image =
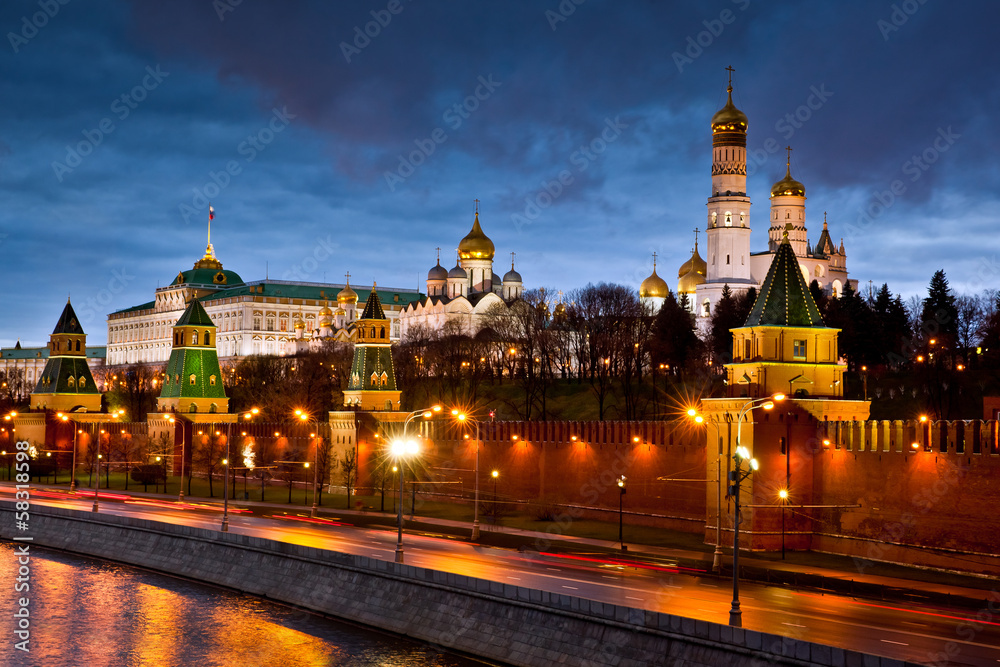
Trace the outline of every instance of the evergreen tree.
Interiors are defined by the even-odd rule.
[[[710,350],[714,357],[722,363],[732,363],[732,336],[731,329],[739,327],[745,322],[745,316],[741,321],[739,317],[737,301],[733,296],[728,284],[726,284],[711,316],[710,333]]]
[[[695,317],[682,305],[687,301],[684,294],[680,304],[673,294],[668,292],[667,296],[653,323],[650,351],[653,365],[668,364],[675,369],[683,368],[697,360],[701,353],[703,344],[695,332]]]
[[[929,285],[928,296],[924,299],[920,322],[921,328],[921,337],[925,340],[936,339],[938,349],[953,350],[956,342],[958,313],[954,294],[951,292],[944,270],[938,270],[933,276]]]
[[[821,313],[825,312],[828,304],[828,299],[823,289],[819,284],[817,280],[813,279],[809,285],[809,291]]]

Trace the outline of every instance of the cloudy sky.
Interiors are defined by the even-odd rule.
[[[704,228],[711,162],[710,117],[725,101],[726,65],[734,66],[734,100],[749,117],[752,250],[765,250],[769,186],[784,175],[784,145],[792,144],[793,175],[806,185],[809,237],[815,243],[826,210],[834,240],[844,237],[851,276],[908,295],[922,294],[933,272],[942,267],[958,292],[1000,287],[998,212],[1000,134],[995,2],[765,2],[754,0],[687,2],[572,0],[441,2],[414,0],[343,2],[40,0],[2,2],[0,23],[0,346],[44,344],[69,294],[94,345],[106,341],[106,313],[147,301],[204,252],[208,198],[217,211],[211,238],[220,261],[249,281],[265,277],[340,283],[348,270],[355,282],[421,288],[439,246],[447,267],[472,222],[473,199],[481,199],[481,222],[497,246],[497,271],[504,272],[512,250],[527,285],[566,290],[602,280],[636,285],[649,273],[654,250],[669,281],[690,252],[695,227]]]

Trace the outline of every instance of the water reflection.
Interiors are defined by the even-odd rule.
[[[0,663],[5,665],[72,666],[266,666],[391,665],[403,667],[458,666],[482,664],[441,653],[430,647],[365,630],[255,598],[118,565],[31,547],[30,592],[13,594],[17,567],[14,545],[4,543],[0,545],[0,586],[5,602],[0,618],[0,633],[7,645],[0,647]],[[15,597],[30,595],[31,628],[30,654],[13,649]]]

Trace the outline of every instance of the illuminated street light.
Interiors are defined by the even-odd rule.
[[[620,490],[619,499],[619,537],[620,547],[622,551],[626,550],[623,540],[623,498],[626,492],[626,478],[624,475],[620,475],[616,482]]]
[[[390,446],[390,453],[396,460],[399,479],[399,498],[397,506],[397,544],[395,554],[395,562],[400,564],[404,563],[404,554],[402,544],[402,514],[404,473],[403,462],[405,458],[412,457],[419,453],[419,446],[416,441],[407,438],[407,429],[410,422],[418,415],[427,420],[436,413],[441,412],[443,406],[435,405],[429,408],[425,408],[409,413],[403,423],[403,432],[400,439],[393,440]]]
[[[787,504],[788,496],[788,489],[781,489],[779,492],[779,498],[782,502],[781,509],[781,527],[782,537],[781,544],[782,560],[785,560],[785,505]]]

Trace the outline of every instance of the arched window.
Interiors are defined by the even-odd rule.
[[[189,412],[192,413],[197,413],[198,409],[197,410],[197,406],[194,402],[189,405]]]
[[[730,211],[726,211],[725,214],[725,226],[727,227],[731,227],[732,225],[732,215]]]
[[[375,339],[376,333],[375,327],[372,327],[370,337]]]
[[[210,406],[209,411],[211,413],[215,413],[218,411],[218,407],[216,403],[212,403]]]
[[[383,339],[385,338],[385,327],[381,327],[380,332],[380,338]]]
[[[204,345],[206,346],[210,345],[210,334],[207,330],[204,335]]]
[[[68,384],[69,388],[75,388],[75,380],[73,377],[69,377],[68,380]]]
[[[197,345],[198,343],[198,332],[196,331],[192,333],[192,337],[191,344],[193,345]]]
[[[216,384],[216,376],[214,375],[210,375],[210,386],[215,386]]]
[[[78,351],[78,353],[81,349],[80,341],[78,339],[76,342],[76,351]]]
[[[191,374],[189,377],[189,382],[192,386],[196,384],[196,374]]]
[[[374,372],[373,372],[370,378],[370,383],[372,387],[376,387],[378,384],[378,375]]]
[[[86,380],[85,376],[80,376],[78,383],[79,388],[82,389],[86,386]]]

